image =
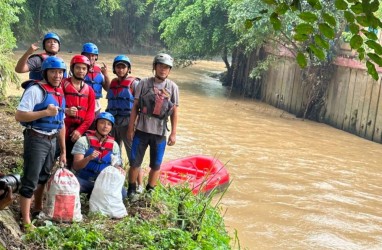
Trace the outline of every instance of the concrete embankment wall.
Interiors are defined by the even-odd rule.
[[[347,63],[350,61],[337,60],[334,66],[334,72],[329,83],[325,94],[324,103],[320,113],[320,121],[337,128],[376,142],[382,143],[382,101],[381,78],[377,81],[373,80],[362,67]],[[301,70],[294,60],[289,58],[284,58],[273,65],[264,76],[262,80],[260,98],[265,102],[301,117],[304,112],[308,102],[310,86],[302,82],[301,77]]]

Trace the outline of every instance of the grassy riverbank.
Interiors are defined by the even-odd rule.
[[[6,249],[216,249],[232,249],[232,240],[225,227],[219,206],[211,196],[195,196],[188,190],[184,188],[172,188],[158,187],[151,197],[144,196],[137,202],[126,205],[129,214],[126,218],[119,220],[113,220],[97,215],[87,215],[88,206],[86,198],[82,200],[82,212],[86,218],[81,223],[67,224],[53,223],[49,221],[39,220],[33,222],[40,227],[30,233],[22,235],[22,241],[10,237],[5,229],[3,232],[3,242],[7,242]],[[11,86],[8,90],[7,101],[3,101],[0,106],[0,119],[2,119],[0,135],[3,139],[0,149],[0,171],[6,173],[22,173],[22,127],[14,119],[15,107],[23,90]],[[144,57],[146,67],[142,67],[141,62],[138,57],[134,69],[144,75],[150,75],[150,65]],[[18,198],[10,207],[15,221],[19,221],[19,211]],[[26,74],[21,74],[21,80],[25,80]],[[64,55],[67,61],[71,55]],[[108,61],[111,61],[111,57],[107,57]]]
[[[151,196],[142,196],[140,200],[134,203],[126,203],[129,215],[121,220],[113,220],[97,215],[87,216],[88,205],[86,199],[82,199],[82,213],[86,216],[82,223],[66,224],[58,224],[48,221],[38,220],[33,223],[40,226],[31,233],[22,236],[22,242],[18,243],[17,248],[34,249],[215,249],[231,249],[231,239],[225,228],[224,222],[220,212],[219,205],[212,202],[212,195],[208,196],[201,195],[195,196],[186,188],[171,188],[159,186]],[[0,171],[4,173],[21,173],[22,159],[22,127],[17,124],[13,117],[17,98],[11,97],[0,106],[0,116],[3,121],[1,131],[5,132],[1,136],[6,138],[1,148],[0,162],[2,163]],[[19,220],[18,200],[16,198],[11,207],[15,221]]]
[[[33,245],[37,249],[231,249],[230,238],[225,229],[224,223],[218,208],[211,205],[211,197],[195,196],[186,189],[180,188],[170,188],[158,187],[151,197],[143,196],[139,201],[127,205],[129,215],[121,220],[113,220],[97,215],[91,215],[85,218],[84,222],[72,224],[54,224],[50,222],[44,222],[45,226],[39,227],[34,231],[24,236],[24,240],[29,246]]]

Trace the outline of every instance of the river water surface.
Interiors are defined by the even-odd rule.
[[[382,249],[382,145],[362,139],[358,137],[320,123],[300,120],[289,114],[260,102],[240,99],[227,99],[225,90],[220,83],[195,69],[191,68],[186,70],[191,78],[186,77],[184,73],[177,72],[174,77],[181,89],[181,100],[177,147],[168,149],[166,157],[171,159],[192,154],[201,154],[214,155],[226,164],[233,181],[222,201],[225,222],[230,231],[237,229],[241,246],[250,249]],[[217,64],[207,70],[225,70]]]
[[[223,162],[231,175],[232,183],[221,202],[222,211],[227,228],[232,236],[237,229],[241,248],[254,249],[382,249],[382,145],[369,141],[320,123],[297,119],[292,115],[260,102],[238,98],[227,98],[227,92],[218,81],[208,76],[208,72],[224,72],[223,62],[200,62],[189,68],[172,70],[170,77],[180,86],[180,100],[177,144],[166,149],[165,161],[195,154],[202,154],[215,156]],[[143,77],[151,75],[151,57],[132,55],[133,75]],[[110,67],[115,54],[107,54],[99,58],[109,66],[109,74],[113,77]],[[63,54],[64,60],[68,62],[73,54]],[[238,248],[237,242],[234,248]]]

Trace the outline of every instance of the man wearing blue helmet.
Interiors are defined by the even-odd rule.
[[[30,80],[22,84],[25,90],[16,111],[15,117],[25,128],[23,132],[24,136],[24,162],[23,175],[21,179],[22,186],[20,190],[20,205],[23,224],[32,229],[30,214],[30,210],[32,197],[34,194],[34,207],[32,214],[39,213],[43,207],[43,199],[44,189],[55,161],[54,157],[57,145],[59,144],[61,151],[60,159],[61,163],[66,164],[64,111],[65,107],[65,100],[63,91],[60,84],[67,66],[62,59],[57,57],[49,57],[42,63],[42,69],[44,80],[40,81],[34,80]]]
[[[81,54],[87,57],[90,61],[90,68],[88,73],[84,80],[88,85],[92,87],[96,95],[96,100],[95,117],[100,113],[101,107],[100,99],[102,96],[102,88],[106,91],[110,88],[110,80],[108,74],[106,65],[103,62],[103,67],[100,68],[96,63],[99,54],[98,47],[93,43],[84,43]],[[94,129],[94,123],[92,127]]]
[[[135,88],[138,84],[140,79],[135,77],[129,76],[132,67],[130,59],[125,55],[117,55],[113,62],[113,72],[117,77],[112,80],[106,97],[108,100],[106,111],[111,113],[115,118],[115,124],[112,131],[112,134],[119,145],[122,149],[122,141],[123,143],[128,157],[130,160],[131,142],[127,139],[127,134],[130,116],[134,101]],[[143,191],[142,180],[143,182],[142,170],[140,173],[138,180],[138,186],[137,191],[142,192]]]
[[[116,164],[119,168],[122,163],[119,146],[109,134],[114,126],[115,122],[113,115],[107,112],[102,112],[95,118],[95,123],[96,129],[93,131],[89,130],[86,135],[77,140],[72,150],[73,160],[73,170],[75,170],[77,178],[80,184],[80,192],[90,195],[94,187],[95,180],[104,169],[112,164],[112,157],[117,159]],[[122,190],[124,198],[126,196],[126,190]]]
[[[18,61],[15,67],[15,71],[18,73],[24,73],[29,72],[29,79],[42,80],[43,78],[41,74],[42,70],[41,71],[42,62],[49,56],[56,56],[60,49],[60,39],[58,35],[52,32],[48,32],[44,37],[42,43],[42,47],[45,53],[37,54],[33,54],[39,49],[38,42],[32,44],[28,49]]]

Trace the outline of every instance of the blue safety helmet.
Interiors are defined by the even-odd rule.
[[[98,116],[97,116],[95,121],[97,125],[97,121],[100,119],[105,119],[111,122],[114,127],[115,120],[114,117],[111,113],[105,112],[100,112],[102,113],[98,114]]]
[[[91,43],[86,43],[83,45],[82,52],[81,54],[85,53],[94,54],[98,55],[99,53],[98,48],[95,44]]]
[[[47,70],[50,69],[62,69],[64,74],[66,71],[66,66],[65,62],[61,58],[54,56],[50,56],[44,60],[41,67],[42,72],[43,76],[44,79],[47,80]]]
[[[127,56],[123,55],[120,55],[116,56],[113,62],[113,73],[116,74],[115,67],[118,63],[122,63],[126,64],[126,67],[127,65],[129,69],[129,73],[131,73],[131,62],[129,58]]]
[[[65,73],[66,69],[66,65],[65,62],[61,58],[54,56],[49,56],[43,61],[42,66],[42,71],[44,71],[48,69],[63,69]]]
[[[60,39],[58,35],[57,34],[52,32],[49,32],[46,34],[45,35],[42,42],[43,48],[45,51],[45,41],[49,39],[55,39],[59,44],[59,50],[61,46],[60,41]]]

